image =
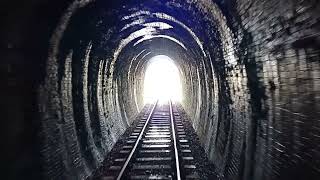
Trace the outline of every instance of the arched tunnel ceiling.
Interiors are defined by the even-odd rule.
[[[191,2],[187,1],[142,1],[110,3],[105,1],[87,2],[73,2],[62,18],[52,38],[49,54],[46,82],[42,95],[47,100],[42,103],[43,107],[50,108],[42,115],[49,118],[42,123],[46,126],[49,120],[59,118],[63,121],[76,121],[72,134],[78,141],[78,151],[81,155],[83,161],[82,166],[91,169],[97,168],[105,155],[128,126],[133,118],[143,106],[142,94],[145,69],[149,59],[156,55],[166,55],[173,59],[180,70],[182,77],[183,94],[186,98],[183,104],[194,120],[193,124],[196,129],[201,128],[202,121],[206,121],[205,114],[209,112],[210,104],[218,106],[217,99],[205,100],[212,98],[214,93],[218,93],[218,88],[209,84],[209,79],[217,79],[215,72],[224,67],[219,67],[222,61],[224,43],[219,39],[226,34],[231,35],[224,21],[222,13],[216,5],[210,1]],[[48,166],[50,170],[50,154],[51,150],[47,154]],[[200,137],[204,138],[206,131],[199,131]],[[221,15],[213,19],[206,16]],[[77,112],[76,116],[72,117],[73,112]],[[209,11],[218,11],[213,14]],[[66,106],[71,109],[62,109]],[[60,103],[55,102],[60,98]],[[91,174],[86,172],[82,175]],[[208,9],[205,12],[202,8]],[[226,32],[218,33],[222,30]]]
[[[262,5],[256,0],[140,0],[124,1],[87,0],[77,1],[70,0],[52,5],[58,12],[49,11],[59,17],[57,24],[53,22],[54,30],[48,33],[46,22],[38,26],[50,35],[48,51],[42,52],[40,43],[34,46],[40,55],[47,54],[47,59],[30,65],[34,68],[39,67],[38,79],[33,87],[37,87],[35,94],[35,117],[39,118],[40,141],[39,146],[41,166],[44,178],[59,179],[63,178],[86,179],[99,167],[118,139],[130,125],[143,106],[143,82],[146,68],[150,59],[157,55],[166,55],[173,59],[181,74],[184,99],[182,104],[190,119],[211,162],[216,166],[216,170],[220,177],[227,179],[283,179],[304,176],[310,179],[320,174],[319,162],[313,159],[320,159],[318,143],[319,130],[318,123],[319,99],[319,39],[318,32],[319,4],[309,5],[303,1],[263,1]],[[28,37],[26,43],[33,38]],[[46,35],[40,35],[44,40]],[[288,173],[297,169],[294,173]]]

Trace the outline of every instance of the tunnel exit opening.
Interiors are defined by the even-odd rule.
[[[183,97],[182,96],[182,87],[180,78],[180,74],[178,68],[170,57],[163,55],[159,55],[151,58],[148,65],[146,69],[144,81],[144,91],[143,98],[145,104],[155,102],[153,101],[159,100],[159,104],[160,103],[170,100],[174,102],[181,102]]]

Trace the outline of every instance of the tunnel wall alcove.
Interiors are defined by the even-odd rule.
[[[183,105],[209,157],[221,179],[317,179],[320,173],[319,124],[319,93],[320,89],[319,42],[319,4],[317,0],[288,1],[268,0],[236,0],[214,1],[208,0],[186,1],[179,0],[169,1],[98,1],[82,0],[84,1],[35,2],[21,6],[22,12],[17,6],[15,13],[9,15],[3,26],[7,32],[3,34],[5,38],[5,61],[1,65],[6,71],[4,77],[11,77],[8,84],[5,79],[3,91],[3,108],[8,115],[4,132],[10,141],[3,146],[5,150],[4,158],[11,177],[38,177],[39,172],[43,178],[62,179],[86,179],[100,166],[106,155],[137,114],[142,105],[142,89],[145,66],[150,58],[163,53],[173,58],[181,71],[185,97],[191,97],[184,100]]]

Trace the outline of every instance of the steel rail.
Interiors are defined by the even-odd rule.
[[[157,106],[158,102],[159,101],[156,101],[150,113],[144,126],[139,135],[138,139],[137,139],[135,144],[128,157],[119,174],[117,177],[117,180],[121,180],[121,178],[125,171],[132,157],[135,152],[138,145],[140,141],[141,140],[145,130],[148,124],[148,123],[152,116],[156,106]]]
[[[170,99],[169,103],[170,109],[170,117],[172,129],[173,142],[174,146],[175,160],[176,168],[176,172],[177,180],[181,180],[180,173],[180,168],[179,159],[177,145],[175,130],[174,120],[173,116],[172,103]]]

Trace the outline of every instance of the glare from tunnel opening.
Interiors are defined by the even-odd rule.
[[[167,56],[163,55],[159,55],[151,58],[146,70],[145,74],[144,85],[144,103],[146,104],[156,102],[154,101],[159,100],[159,103],[164,103],[170,100],[174,102],[182,102],[182,87],[180,79],[180,74],[178,69],[171,58]]]

